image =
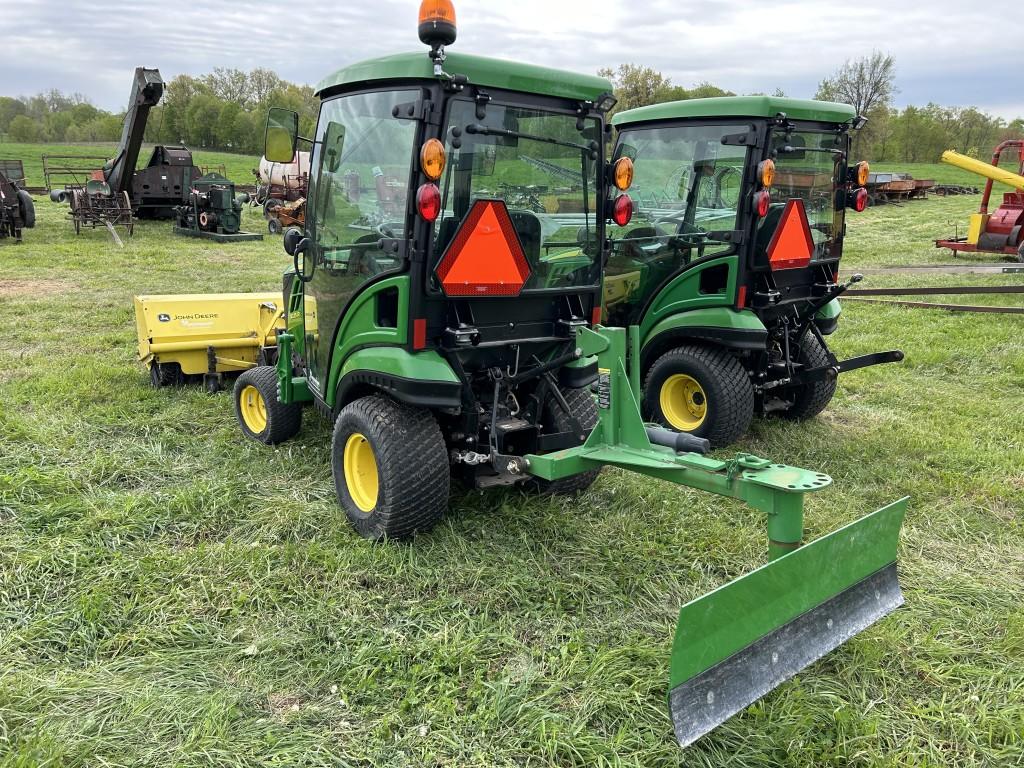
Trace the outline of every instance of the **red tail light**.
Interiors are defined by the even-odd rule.
[[[612,219],[619,226],[626,226],[630,221],[633,214],[633,203],[629,195],[623,194],[615,198],[613,206]]]
[[[770,207],[770,192],[767,190],[761,190],[755,194],[754,200],[755,208],[758,217],[763,218],[768,214]]]
[[[439,189],[435,184],[429,183],[425,183],[418,188],[416,195],[416,201],[417,209],[421,217],[428,222],[434,222],[437,218],[440,212],[441,204],[441,197]]]
[[[868,191],[862,187],[857,189],[853,193],[853,198],[851,207],[858,213],[862,212],[867,208],[868,202]]]
[[[593,307],[592,312],[591,324],[596,326],[600,324],[602,319],[602,308],[600,304]]]

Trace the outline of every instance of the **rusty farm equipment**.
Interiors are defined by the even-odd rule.
[[[234,184],[226,178],[216,173],[211,173],[194,181],[186,203],[175,208],[176,220],[174,234],[211,239],[220,242],[235,242],[263,239],[261,234],[240,231],[243,205],[250,199],[247,193],[236,195]]]
[[[128,223],[123,209],[125,200],[131,216],[153,219],[173,218],[175,207],[187,201],[192,181],[203,174],[194,164],[191,152],[184,146],[155,146],[146,168],[136,169],[150,110],[158,104],[164,89],[164,82],[158,70],[139,67],[135,70],[128,108],[121,137],[115,154],[110,160],[95,157],[56,155],[44,156],[44,175],[52,200],[72,202],[71,217],[78,233],[83,225],[106,223],[104,218],[113,217],[112,226]],[[89,182],[98,182],[106,186],[93,185],[91,190],[87,189]]]
[[[305,223],[306,211],[306,197],[294,201],[284,202],[274,199],[268,200],[264,206],[264,214],[267,220],[268,231],[272,234],[279,234],[286,228],[292,226],[303,227]]]
[[[952,238],[939,240],[935,242],[937,248],[948,248],[954,252],[977,252],[1003,254],[1012,256],[1024,263],[1024,139],[1003,141],[994,151],[991,164],[949,150],[942,154],[942,161],[986,178],[986,183],[978,213],[971,215],[966,236],[956,235]],[[1004,193],[1002,202],[993,212],[989,212],[993,186],[995,181],[1011,187],[1013,191]],[[1016,149],[1018,156],[1018,167],[1016,173],[999,166],[1004,151]]]
[[[33,199],[24,187],[25,175],[21,161],[0,160],[0,239],[11,237],[16,243],[22,240],[22,230],[35,227],[35,211]]]
[[[124,245],[117,231],[117,227],[123,227],[129,237],[133,234],[135,218],[127,192],[114,192],[107,182],[97,179],[91,179],[82,184],[70,185],[64,189],[51,191],[50,197],[53,202],[69,202],[70,209],[68,214],[73,224],[76,234],[80,234],[83,228],[105,227],[119,247]]]

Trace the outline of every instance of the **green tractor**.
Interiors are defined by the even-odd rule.
[[[456,39],[452,4],[427,0],[421,8],[420,36],[431,52],[389,56],[349,66],[319,84],[320,114],[313,138],[309,202],[304,228],[286,231],[284,245],[293,262],[284,279],[285,328],[276,334],[275,364],[250,367],[233,387],[236,412],[243,433],[262,444],[277,444],[299,433],[306,405],[333,423],[331,458],[337,499],[357,532],[368,539],[400,539],[431,530],[448,508],[453,474],[470,487],[516,486],[531,494],[578,494],[592,484],[604,466],[614,466],[743,501],[766,517],[769,563],[682,608],[672,658],[669,705],[679,744],[688,744],[902,603],[895,562],[905,498],[802,547],[804,497],[829,485],[830,477],[743,453],[727,460],[708,457],[708,441],[643,423],[638,402],[638,329],[599,326],[607,219],[628,224],[628,207],[609,194],[617,170],[605,161],[611,86],[601,78],[444,51]],[[268,119],[266,157],[273,162],[292,159],[299,139],[296,113],[274,109]]]
[[[838,297],[859,275],[842,284],[839,274],[847,209],[862,211],[867,203],[867,163],[849,163],[850,136],[863,122],[848,105],[774,97],[721,97],[660,104],[617,113],[612,122],[619,129],[614,157],[632,159],[635,179],[631,195],[635,213],[628,226],[616,229],[604,287],[605,320],[610,326],[640,326],[643,415],[673,429],[707,438],[715,446],[725,446],[745,434],[755,414],[773,412],[792,419],[807,419],[820,413],[831,401],[839,372],[903,359],[900,351],[890,351],[839,361],[828,348],[825,337],[836,329],[840,312]]]

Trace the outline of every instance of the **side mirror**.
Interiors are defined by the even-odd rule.
[[[331,173],[336,173],[340,167],[345,136],[345,126],[336,122],[331,121],[328,125],[323,142],[324,164],[325,169]]]
[[[283,238],[283,245],[284,249],[288,255],[294,255],[298,244],[304,237],[303,231],[297,227],[289,227],[285,232]]]
[[[291,163],[294,159],[297,146],[298,134],[298,114],[293,111],[280,108],[271,108],[268,115],[265,137],[265,148],[264,155],[268,161],[278,163]]]

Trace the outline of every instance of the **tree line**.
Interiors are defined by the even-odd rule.
[[[236,69],[216,68],[212,73],[199,77],[179,75],[167,82],[159,105],[151,110],[144,137],[146,142],[169,145],[184,144],[194,149],[211,149],[261,155],[267,113],[272,106],[290,108],[299,113],[301,135],[311,135],[316,120],[316,103],[311,86],[295,84],[284,80],[270,70],[259,68],[246,72]],[[115,142],[120,139],[125,112],[111,113],[95,107],[81,94],[64,94],[56,89],[35,96],[19,98],[0,96],[0,136],[14,142],[47,143]],[[130,87],[130,78],[126,76],[125,87]]]
[[[943,150],[951,148],[984,159],[994,145],[1003,139],[1024,137],[1024,118],[1008,121],[974,108],[936,105],[893,107],[896,85],[896,62],[891,55],[877,51],[846,63],[821,81],[813,98],[850,103],[869,121],[855,139],[854,154],[878,162],[935,162]],[[236,69],[219,68],[201,77],[179,75],[167,82],[161,103],[151,111],[144,140],[152,143],[183,144],[195,149],[213,149],[261,155],[267,111],[274,105],[298,111],[302,136],[313,134],[317,109],[312,87],[287,82],[270,70],[259,68],[247,72]],[[28,98],[0,97],[0,137],[15,142],[74,143],[118,141],[125,115],[98,109],[83,96],[52,90]],[[668,101],[735,94],[706,81],[686,89],[652,68],[630,64],[598,71],[614,83],[617,111]],[[773,95],[787,95],[778,88]]]

